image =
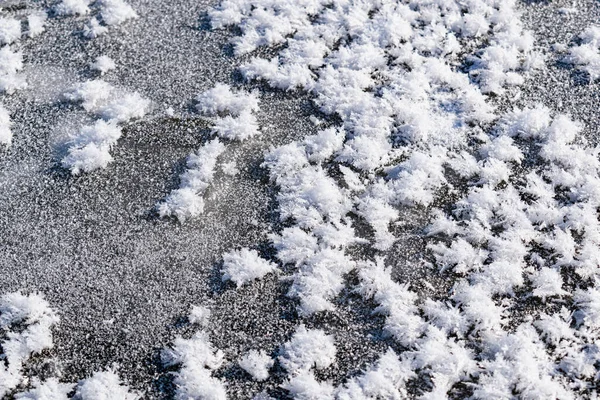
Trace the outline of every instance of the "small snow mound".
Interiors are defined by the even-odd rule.
[[[5,145],[10,146],[12,139],[12,134],[11,127],[12,123],[8,112],[0,103],[0,143]]]
[[[60,15],[85,15],[90,12],[89,5],[91,0],[62,0],[55,8],[55,12]]]
[[[101,75],[103,75],[109,71],[115,69],[116,65],[113,59],[112,60],[109,56],[103,55],[98,57],[97,57],[95,61],[90,65],[93,70],[99,71]]]
[[[213,180],[218,157],[225,151],[225,147],[218,139],[214,139],[208,142],[198,150],[190,155],[187,160],[187,170],[180,177],[180,187],[172,191],[163,202],[158,205],[158,213],[161,218],[173,216],[181,222],[198,216],[204,212],[204,200],[202,196]]]
[[[258,351],[256,350],[251,350],[239,360],[239,366],[252,376],[255,381],[265,381],[269,376],[269,370],[274,364],[274,360],[263,350]]]
[[[113,371],[108,371],[96,372],[89,378],[83,380],[78,383],[75,394],[73,398],[75,400],[134,400],[139,398],[139,395],[131,392],[127,386],[123,385],[117,374]]]
[[[251,282],[256,279],[260,279],[269,273],[273,272],[277,269],[276,265],[260,257],[257,251],[244,248],[240,250],[233,250],[223,255],[223,281],[230,280],[234,282],[238,288],[247,283]]]
[[[314,367],[319,370],[329,367],[335,361],[336,349],[333,337],[318,329],[307,329],[304,325],[300,325],[296,330],[291,339],[282,346],[278,359],[283,368],[292,376],[305,372]]]

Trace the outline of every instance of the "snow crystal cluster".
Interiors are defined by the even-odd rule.
[[[73,400],[134,400],[140,397],[137,394],[130,392],[127,386],[122,385],[121,381],[114,371],[95,372],[91,377],[81,380],[78,384],[62,383],[53,377],[43,381],[36,377],[30,380],[23,371],[23,367],[32,355],[53,347],[53,342],[51,329],[60,319],[39,294],[24,295],[20,293],[12,293],[0,296],[0,347],[2,351],[0,358],[4,361],[0,367],[0,398],[6,398],[11,395],[18,400],[68,400],[71,392],[75,389]],[[17,393],[15,389],[25,389]],[[30,388],[26,388],[30,382]]]
[[[214,371],[220,368],[224,360],[224,352],[214,349],[206,332],[202,331],[197,333],[190,339],[177,338],[174,342],[172,348],[162,350],[162,359],[165,366],[179,366],[179,371],[175,372],[174,383],[176,388],[175,399],[180,400],[196,399],[203,400],[226,400],[227,396],[225,385],[223,381],[212,376]]]
[[[585,30],[580,36],[580,44],[576,46],[571,47],[565,61],[576,66],[580,69],[588,74],[591,81],[594,81],[600,78],[600,26],[592,25]]]
[[[225,150],[225,145],[215,138],[205,144],[199,149],[188,156],[186,165],[187,169],[180,177],[180,187],[174,190],[168,195],[166,199],[157,206],[160,217],[175,217],[181,222],[196,217],[204,212],[204,202],[203,195],[213,181],[218,158]]]
[[[2,352],[0,357],[3,361],[0,367],[0,398],[4,397],[21,384],[24,378],[22,369],[25,362],[29,359],[31,355],[53,346],[51,327],[59,321],[58,317],[41,296],[35,294],[27,296],[19,293],[12,293],[0,297],[0,348]]]
[[[137,14],[131,6],[123,0],[63,0],[55,6],[54,11],[59,15],[71,16],[76,15],[87,15],[91,13],[90,6],[94,3],[99,11],[97,15],[91,18],[89,22],[84,29],[84,35],[91,39],[100,36],[108,31],[108,26],[120,25],[128,20],[138,18]]]
[[[243,249],[231,251],[223,255],[223,281],[231,280],[239,287],[256,279],[262,278],[267,274],[276,271],[276,265],[260,257],[257,251],[244,248]]]
[[[6,145],[10,145],[12,141],[12,134],[11,127],[12,123],[8,112],[0,103],[0,143]]]
[[[256,93],[233,92],[229,85],[218,83],[215,87],[197,96],[197,101],[196,108],[202,114],[208,116],[215,116],[212,132],[221,138],[232,140],[242,141],[252,137],[259,133],[259,128],[257,120],[253,113],[259,110],[259,100]]]
[[[377,305],[373,312],[385,316],[384,330],[404,351],[389,350],[357,376],[336,387],[316,379],[310,368],[329,367],[335,360],[334,338],[301,325],[276,360],[290,375],[282,387],[297,399],[406,398],[409,392],[422,398],[571,398],[592,396],[600,360],[597,342],[600,297],[596,288],[600,258],[597,207],[600,183],[599,149],[587,147],[581,140],[580,125],[541,106],[509,111],[498,117],[488,95],[517,89],[530,69],[538,67],[543,60],[533,49],[533,35],[523,30],[513,1],[313,1],[227,0],[210,13],[213,28],[237,26],[242,34],[233,41],[236,54],[247,54],[262,46],[278,45],[282,49],[272,59],[254,58],[240,68],[246,80],[261,80],[280,90],[306,90],[323,113],[340,117],[341,126],[324,128],[313,136],[278,147],[265,156],[264,165],[278,191],[279,214],[285,227],[269,237],[278,261],[291,271],[289,297],[297,299],[300,317],[335,308],[332,301],[346,285],[343,277],[355,270],[359,281],[354,291]],[[367,244],[384,256],[398,239],[390,228],[405,207],[425,207],[432,220],[424,235],[429,263],[453,285],[450,293],[429,298],[412,290],[410,283],[396,282],[383,256],[356,261],[347,254],[348,246]],[[570,61],[583,67],[594,78],[599,36],[593,26],[582,35],[582,47],[571,49]],[[242,360],[249,373],[268,360],[256,351]],[[371,225],[372,235],[360,238],[353,227],[356,217]],[[441,193],[452,193],[458,201],[437,209]],[[242,284],[255,276],[235,263]],[[213,108],[198,109],[218,113],[218,101]]]
[[[106,74],[108,71],[113,70],[117,67],[114,61],[108,56],[104,55],[96,58],[95,62],[91,63],[91,68],[97,71],[102,75]]]
[[[62,160],[63,167],[69,169],[74,176],[84,172],[89,172],[106,167],[113,159],[110,153],[111,148],[116,144],[122,133],[120,124],[126,123],[131,120],[141,118],[148,112],[150,104],[149,100],[142,98],[139,93],[122,92],[103,80],[91,80],[78,84],[63,95],[66,100],[71,102],[80,103],[87,112],[100,118],[92,125],[84,126],[74,135],[69,143],[68,153]]]

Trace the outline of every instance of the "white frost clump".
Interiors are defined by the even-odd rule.
[[[93,39],[99,36],[108,32],[108,27],[101,25],[97,18],[94,18],[84,27],[83,32],[84,36],[88,38]]]
[[[89,8],[90,0],[63,0],[55,7],[55,11],[60,15],[83,15],[88,14],[90,10]]]
[[[291,339],[282,346],[278,359],[283,368],[286,369],[291,376],[307,371],[314,367],[319,370],[329,367],[335,361],[336,349],[333,337],[325,334],[324,330],[312,329],[308,330],[304,325],[300,325],[296,330]]]
[[[137,14],[129,4],[122,0],[98,0],[98,2],[101,7],[101,14],[103,22],[107,25],[117,25],[122,23],[130,19],[138,18]]]
[[[259,100],[255,93],[248,94],[239,92],[233,92],[228,84],[217,83],[215,87],[197,96],[197,103],[196,108],[201,114],[212,115],[222,112],[228,112],[235,116],[238,116],[245,111],[257,111],[259,108]]]
[[[115,99],[109,103],[100,110],[100,115],[106,119],[112,119],[121,122],[126,122],[132,119],[142,118],[148,112],[150,104],[150,100],[144,99],[139,93],[136,92],[132,93],[127,93],[123,96]]]
[[[206,307],[202,306],[193,306],[188,317],[189,323],[197,324],[205,328],[208,324],[211,313],[210,309]]]
[[[73,175],[77,175],[83,172],[87,173],[98,169],[105,168],[113,159],[110,153],[111,148],[116,144],[121,135],[121,128],[113,121],[97,120],[94,125],[82,127],[78,135],[74,137],[68,150],[68,154],[62,159],[62,166],[70,170]]]
[[[90,377],[79,382],[73,400],[134,400],[140,397],[136,394],[130,392],[128,387],[123,385],[115,372],[109,370],[109,371],[96,372]]]
[[[61,383],[55,378],[51,378],[42,383],[36,382],[31,390],[14,395],[16,400],[68,400],[68,395],[72,390],[75,385],[73,384],[67,384]]]
[[[403,399],[408,397],[405,387],[406,382],[410,379],[416,376],[409,359],[402,359],[401,361],[393,350],[388,349],[380,358],[375,365],[371,366],[364,372],[360,375],[351,379],[346,383],[338,388],[336,392],[336,399],[342,400],[363,399]]]
[[[320,382],[316,380],[312,372],[307,371],[303,371],[292,377],[280,386],[289,392],[295,400],[334,400],[334,388],[329,382]]]
[[[33,38],[44,32],[45,28],[45,24],[47,19],[47,14],[42,12],[38,13],[34,13],[30,14],[27,18],[28,28],[28,37]]]
[[[6,145],[10,145],[12,141],[12,134],[11,127],[12,123],[8,111],[0,104],[0,143]]]
[[[256,350],[251,350],[239,360],[239,366],[249,374],[257,381],[265,381],[269,376],[269,370],[274,364],[274,360],[263,350],[258,351]]]
[[[229,113],[230,115],[215,118],[214,125],[212,131],[218,136],[226,139],[243,141],[256,135],[259,131],[258,123],[253,113],[259,109],[259,100],[256,93],[251,93],[233,92],[229,85],[218,83],[215,87],[197,96],[197,103],[196,107],[199,112],[205,115],[215,115],[219,113]]]
[[[103,75],[109,71],[115,69],[116,65],[114,61],[109,56],[103,55],[98,57],[97,57],[95,61],[91,64],[91,68],[100,72],[101,75]]]
[[[238,288],[246,283],[251,282],[256,279],[260,279],[269,273],[274,272],[277,268],[275,264],[260,257],[256,250],[251,250],[243,247],[241,250],[233,250],[223,255],[223,281],[230,280],[234,282]]]
[[[65,99],[72,102],[81,102],[83,108],[87,111],[97,115],[107,120],[114,120],[117,122],[127,122],[133,119],[144,117],[149,110],[150,106],[150,101],[144,98],[137,92],[122,92],[103,80],[97,79],[77,84],[62,95]]]
[[[67,100],[73,102],[80,102],[85,110],[89,112],[98,113],[102,106],[106,105],[114,92],[114,87],[108,83],[102,80],[90,80],[76,85],[65,93],[62,96]]]
[[[187,171],[180,176],[180,187],[172,191],[166,199],[162,203],[158,205],[158,212],[160,217],[173,216],[183,223],[187,219],[196,217],[204,212],[204,201],[202,196],[211,183],[214,177],[217,158],[225,151],[225,147],[218,139],[214,139],[208,142],[198,150],[190,155],[187,160]]]
[[[164,350],[161,355],[165,366],[181,366],[179,371],[175,373],[174,383],[176,387],[175,400],[182,400],[196,399],[201,400],[226,400],[227,396],[224,383],[220,380],[211,376],[213,371],[219,368],[223,364],[224,354],[219,350],[215,351],[206,332],[198,332],[190,339],[179,338],[174,341],[173,348]]]
[[[593,25],[587,28],[580,36],[582,43],[579,45],[571,48],[565,60],[567,62],[575,65],[589,74],[591,80],[593,81],[600,78],[600,26]]]
[[[52,348],[53,344],[51,329],[59,320],[54,311],[50,309],[48,304],[40,295],[34,294],[27,296],[17,293],[12,293],[0,297],[0,331],[7,332],[6,338],[0,342],[0,347],[3,352],[0,357],[3,361],[0,365],[0,398],[6,395],[20,384],[23,378],[22,373],[22,366],[32,354],[40,352],[45,349]]]
[[[16,73],[23,68],[23,57],[21,52],[13,52],[7,44],[0,49],[0,92],[4,92],[10,94],[17,90],[24,89],[27,85],[27,84],[23,77],[22,77]]]
[[[0,17],[0,45],[10,44],[20,39],[21,35],[21,22],[16,19],[8,17]]]
[[[535,275],[531,278],[534,288],[533,293],[532,291],[533,296],[540,297],[544,299],[547,297],[565,295],[569,293],[562,289],[563,280],[559,272],[554,269],[544,267]]]
[[[106,82],[101,80],[91,80],[86,82],[78,84],[62,95],[65,99],[72,102],[81,102],[83,108],[87,111],[103,118],[105,120],[99,120],[92,126],[84,126],[71,142],[67,156],[61,161],[64,167],[70,169],[74,175],[84,172],[89,172],[106,167],[113,159],[110,153],[111,148],[116,144],[121,135],[121,129],[118,124],[127,122],[132,119],[141,118],[148,112],[150,101],[141,97],[140,93],[122,93]]]

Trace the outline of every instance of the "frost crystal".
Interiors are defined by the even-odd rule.
[[[223,281],[230,280],[234,282],[239,287],[256,279],[260,279],[269,273],[273,272],[277,269],[276,265],[260,257],[257,251],[244,248],[243,249],[231,251],[223,255]]]
[[[225,146],[217,139],[213,139],[198,150],[190,155],[187,160],[187,170],[180,177],[180,188],[172,191],[163,202],[158,205],[158,212],[160,217],[173,216],[182,222],[188,219],[196,217],[204,212],[204,201],[202,196],[213,180],[218,157],[225,151]]]
[[[116,65],[114,61],[109,57],[105,55],[96,58],[95,62],[91,63],[91,68],[100,72],[101,75],[103,75],[109,71],[115,69]]]
[[[262,381],[266,380],[269,376],[269,370],[274,364],[274,360],[263,350],[259,351],[255,350],[251,350],[251,351],[241,358],[239,362],[240,367],[250,374],[253,378],[258,381]]]

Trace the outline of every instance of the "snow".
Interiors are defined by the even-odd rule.
[[[130,19],[134,19],[138,17],[137,13],[133,9],[132,7],[123,0],[98,0],[101,10],[100,14],[104,23],[109,26],[121,24]]]
[[[197,101],[196,108],[201,114],[212,115],[218,113],[229,112],[234,116],[238,116],[246,111],[257,111],[259,108],[259,100],[256,93],[249,94],[233,91],[229,85],[218,83],[213,88],[197,96],[196,101]]]
[[[0,50],[0,92],[4,92],[7,94],[12,94],[17,90],[24,89],[27,85],[23,77],[22,77],[16,73],[23,68],[23,56],[21,52],[17,51],[12,51],[9,45],[4,45]]]
[[[12,123],[8,111],[0,104],[0,143],[5,145],[10,146],[12,139],[12,134],[11,127]]]
[[[137,394],[130,392],[128,387],[123,385],[115,371],[108,371],[96,372],[89,378],[81,380],[78,384],[73,399],[78,400],[134,400],[140,398]]]
[[[39,12],[37,13],[33,13],[27,16],[28,31],[27,33],[30,38],[34,38],[42,34],[45,30],[45,26],[47,19],[47,14]]]
[[[269,378],[269,370],[274,366],[274,360],[263,350],[258,351],[256,350],[251,350],[239,360],[239,366],[252,376],[253,379],[257,381],[263,381]]]
[[[280,354],[278,358],[280,365],[287,371],[290,376],[295,376],[307,372],[314,367],[315,369],[320,370],[328,367],[333,364],[335,360],[336,350],[333,337],[318,329],[308,329],[303,325],[299,325],[289,341],[284,344],[280,350]]]
[[[6,333],[0,344],[3,353],[0,356],[4,361],[0,367],[0,397],[7,395],[20,384],[23,378],[22,368],[31,355],[40,353],[43,349],[53,348],[51,327],[60,321],[58,317],[45,300],[39,294],[25,295],[18,293],[13,293],[0,296],[0,329]]]
[[[0,17],[0,45],[7,45],[19,40],[21,37],[21,22],[16,19],[8,17]]]
[[[63,167],[69,169],[73,175],[78,175],[83,172],[88,173],[102,168],[106,168],[109,163],[113,161],[110,150],[117,142],[121,135],[121,128],[117,126],[116,121],[111,121],[97,120],[94,125],[82,127],[80,131],[72,140],[67,154],[62,160]]]
[[[208,13],[212,27],[230,38],[243,81],[236,88],[220,82],[195,97],[195,113],[172,109],[193,102],[192,96],[215,77],[207,74],[191,84],[188,98],[155,99],[167,109],[168,124],[207,122],[214,137],[189,156],[179,186],[155,206],[160,217],[176,217],[181,223],[200,216],[231,182],[246,181],[248,159],[266,150],[262,164],[275,206],[268,228],[247,241],[237,239],[237,226],[223,238],[212,262],[226,249],[220,278],[245,290],[220,292],[207,283],[215,307],[191,306],[186,329],[207,329],[192,335],[187,330],[162,352],[163,364],[172,373],[175,399],[223,399],[254,391],[299,399],[426,398],[592,398],[600,354],[596,343],[600,326],[599,261],[600,149],[582,136],[593,128],[543,105],[520,100],[519,85],[528,84],[529,96],[545,101],[530,77],[545,61],[531,33],[523,29],[518,10],[528,7],[512,1],[485,0],[365,1],[341,0],[226,0]],[[5,361],[0,370],[0,391],[23,390],[14,398],[67,398],[72,387],[80,399],[130,399],[137,398],[112,370],[96,373],[74,386],[52,378],[28,380],[22,368],[32,354],[53,346],[49,328],[58,320],[38,296],[11,295],[0,302],[0,327],[7,330],[1,346]],[[63,96],[96,121],[73,132],[61,165],[75,175],[108,167],[125,124],[149,115],[153,104],[138,93],[98,79],[77,84]],[[54,29],[71,15],[92,14],[80,20],[85,38],[103,36],[100,50],[118,36],[107,28],[137,17],[133,8],[122,0],[64,0],[54,8],[61,17],[45,22],[45,14],[17,13],[19,19],[27,15],[30,38]],[[258,340],[244,327],[224,332],[238,305],[273,283],[287,298],[277,298],[275,319],[286,327]],[[8,16],[0,19],[0,90],[9,94],[25,86],[22,59],[31,60],[28,46],[21,46],[21,21]],[[600,29],[593,24],[557,56],[588,74],[592,91],[600,74]],[[279,134],[266,122],[271,118],[258,104],[285,108],[288,98],[312,101],[311,130]],[[2,99],[8,108],[0,107],[0,142],[10,145],[13,131],[25,136],[20,94]],[[355,296],[361,296],[361,308],[380,317],[358,322],[369,337],[349,337],[342,324],[355,312]],[[151,229],[171,229],[183,243],[199,246],[204,221],[186,226],[160,223]],[[101,55],[90,66],[102,76],[116,66],[110,58]],[[181,299],[168,299],[181,311],[205,298],[190,299],[184,286]],[[141,2],[133,34],[154,10]],[[123,85],[128,56],[118,60],[123,69],[106,79]],[[360,353],[347,365],[336,365],[336,354]],[[249,375],[232,377],[230,367],[236,361]],[[150,95],[157,85],[152,75],[147,87],[138,89]],[[194,254],[180,251],[176,263],[192,259]],[[271,358],[284,330],[289,338]],[[364,366],[363,351],[376,361]],[[272,272],[275,279],[252,285]],[[149,124],[161,125],[162,111]],[[340,326],[328,321],[339,316]]]
[[[56,5],[55,10],[59,15],[84,15],[90,12],[89,6],[91,1],[87,0],[63,0],[58,4]]]
[[[20,400],[64,400],[68,399],[68,394],[73,390],[74,386],[73,384],[60,383],[57,378],[51,378],[42,383],[38,381],[34,388],[26,392],[19,393],[15,395],[15,399]]]
[[[175,399],[180,400],[196,399],[203,400],[225,400],[227,397],[225,385],[222,381],[212,376],[212,372],[220,367],[224,360],[224,354],[219,350],[214,350],[206,332],[198,332],[190,339],[179,338],[174,341],[172,349],[163,349],[162,356],[163,363],[167,366],[173,366],[180,365],[180,370],[175,373],[174,383],[176,388]]]
[[[108,72],[115,69],[116,65],[114,61],[109,56],[103,55],[102,56],[98,56],[95,61],[91,64],[91,68],[100,72],[101,76]]]
[[[264,276],[277,270],[276,265],[260,257],[256,250],[252,250],[245,248],[238,250],[233,250],[223,255],[223,272],[222,281],[232,280],[239,288],[245,284],[264,277]]]
[[[259,100],[256,92],[248,93],[244,93],[240,91],[233,91],[229,85],[218,83],[213,88],[204,92],[197,96],[196,101],[197,101],[196,108],[202,115],[213,116],[219,114],[229,113],[230,115],[215,117],[212,132],[223,139],[242,141],[255,136],[259,133],[259,126],[256,118],[253,113],[259,111]]]
[[[200,325],[202,327],[206,327],[209,323],[211,312],[208,308],[201,306],[192,306],[188,319],[191,323]]]
[[[161,217],[174,216],[181,222],[191,218],[195,218],[204,212],[204,200],[202,196],[213,180],[218,157],[225,151],[225,147],[218,139],[214,139],[208,142],[195,152],[189,155],[187,159],[187,170],[180,177],[180,187],[172,191],[163,202],[158,205],[158,212]]]
[[[150,101],[143,98],[138,92],[124,94],[124,96],[114,100],[105,106],[100,110],[100,114],[103,118],[120,122],[126,122],[132,119],[138,119],[144,117],[147,113],[149,111]]]
[[[90,20],[89,24],[85,25],[83,32],[84,36],[90,39],[93,39],[108,32],[108,27],[101,25],[97,17]]]

